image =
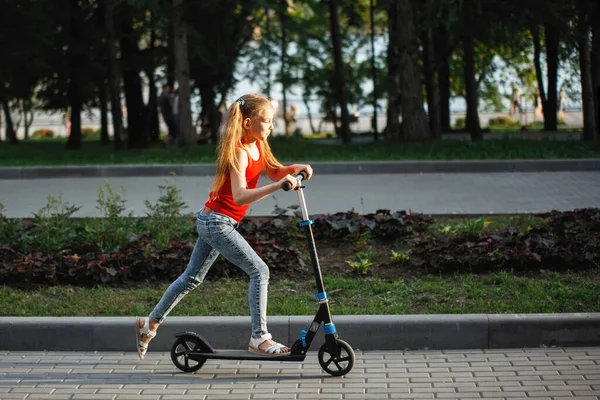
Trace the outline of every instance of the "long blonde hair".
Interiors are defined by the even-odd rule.
[[[239,148],[243,145],[243,141],[245,134],[243,127],[243,121],[247,118],[253,119],[259,116],[260,112],[266,109],[272,108],[272,104],[268,98],[259,94],[246,94],[241,97],[232,104],[224,117],[219,130],[219,140],[217,148],[217,169],[215,178],[211,192],[211,199],[216,198],[227,177],[232,169],[237,173],[241,172],[238,164],[236,155]],[[275,158],[266,139],[260,142],[260,148],[265,167],[275,169],[283,167],[281,163]]]

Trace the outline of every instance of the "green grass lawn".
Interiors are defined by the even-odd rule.
[[[600,146],[576,140],[499,139],[476,142],[453,139],[449,139],[425,143],[378,142],[374,143],[343,145],[317,139],[274,137],[271,142],[274,153],[282,162],[303,161],[370,161],[415,160],[533,159],[568,158],[600,158]],[[215,162],[215,146],[207,145],[184,148],[163,149],[157,146],[145,149],[115,151],[109,146],[105,146],[97,142],[84,142],[81,150],[64,150],[64,141],[59,140],[22,141],[18,144],[0,143],[0,166],[67,165],[124,164],[210,163]]]
[[[600,312],[600,280],[597,270],[581,274],[547,272],[534,277],[516,276],[506,272],[481,275],[455,275],[447,277],[431,277],[392,282],[375,279],[324,277],[333,313],[337,315],[498,313]],[[5,286],[0,288],[0,316],[123,316],[148,315],[167,287],[169,283],[154,283],[125,288],[104,287],[86,288],[68,286],[32,287],[21,289]],[[222,279],[206,282],[185,298],[172,312],[172,316],[225,316],[248,315],[247,296],[247,280]],[[269,288],[269,315],[311,315],[317,310],[317,304],[313,298],[314,282],[307,280],[296,282],[288,281],[272,282]]]

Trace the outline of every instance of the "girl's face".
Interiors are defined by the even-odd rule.
[[[249,142],[252,142],[258,140],[266,140],[270,134],[273,128],[273,120],[274,114],[271,108],[262,109],[253,119],[247,118],[244,121],[244,127],[246,131],[246,137]]]

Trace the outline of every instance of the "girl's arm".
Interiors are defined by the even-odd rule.
[[[302,171],[306,171],[308,175],[307,180],[312,176],[313,172],[311,166],[307,164],[295,164],[288,166],[284,166],[283,168],[273,169],[266,169],[266,173],[269,178],[273,181],[278,181],[287,175],[291,175],[295,177]]]
[[[240,206],[252,203],[261,200],[274,192],[282,188],[283,183],[288,181],[294,189],[298,181],[291,175],[287,174],[283,174],[276,182],[259,187],[255,189],[248,189],[245,177],[245,172],[248,165],[248,154],[243,149],[239,149],[236,155],[240,172],[238,173],[233,170],[230,173],[233,199],[236,205]]]

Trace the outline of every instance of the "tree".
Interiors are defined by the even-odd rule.
[[[463,68],[466,91],[467,114],[466,117],[466,128],[471,134],[471,140],[479,140],[483,139],[483,133],[480,126],[478,108],[479,104],[478,89],[475,74],[475,40],[472,29],[472,25],[476,23],[474,15],[476,4],[469,0],[465,0],[463,4],[464,25],[465,29],[463,44]]]
[[[288,88],[288,75],[289,77],[288,68],[287,56],[288,38],[288,30],[287,26],[289,21],[288,14],[288,9],[289,5],[287,0],[281,0],[278,9],[280,24],[280,78],[282,89],[282,115],[284,122],[286,135],[291,135],[288,112],[287,96]]]
[[[592,68],[592,84],[594,95],[595,112],[596,132],[596,139],[600,138],[600,6],[596,4],[591,18],[592,28],[592,58],[591,62]]]
[[[561,38],[561,31],[567,29],[573,15],[570,11],[570,4],[561,0],[525,0],[520,6],[521,13],[526,17],[525,25],[529,27],[533,38],[534,60],[536,74],[544,118],[544,131],[557,131],[557,79],[559,64],[559,50]],[[547,86],[544,87],[540,57],[543,49],[541,40],[542,32],[545,45]]]
[[[70,108],[70,114],[71,126],[66,145],[66,149],[77,149],[81,148],[81,113],[83,106],[82,92],[83,78],[83,72],[85,68],[85,45],[82,38],[84,28],[85,10],[80,7],[79,0],[69,0],[69,4],[68,13],[69,17],[68,24],[68,41],[67,60],[69,72],[67,95]]]
[[[546,106],[543,110],[544,118],[544,131],[557,131],[557,125],[557,85],[558,65],[559,67],[558,57],[560,38],[560,29],[550,23],[546,23],[544,27],[545,34],[546,50],[547,78],[548,84],[547,89]]]
[[[127,111],[127,147],[131,149],[136,148],[146,148],[148,141],[148,134],[146,130],[146,108],[144,104],[142,92],[143,88],[140,75],[141,68],[141,57],[139,44],[143,26],[138,22],[141,12],[128,3],[120,2],[119,6],[120,30],[121,34],[120,39],[120,47],[121,53],[120,62],[122,73]]]
[[[342,49],[338,8],[338,4],[337,0],[328,0],[332,45],[335,68],[335,77],[334,79],[338,105],[341,111],[341,126],[340,128],[342,143],[346,144],[351,143],[351,135],[349,125],[349,115],[347,105],[347,99],[346,84],[344,68],[344,63],[342,57]]]
[[[423,101],[421,81],[421,76],[418,63],[418,50],[412,0],[393,0],[393,12],[397,13],[398,23],[398,29],[393,33],[397,35],[397,40],[400,75],[400,94],[402,109],[402,138],[409,141],[422,140],[427,140],[431,138],[431,134],[427,117],[423,107]]]
[[[435,39],[436,57],[438,61],[437,66],[437,81],[439,89],[440,107],[440,123],[442,132],[449,132],[452,130],[451,125],[450,104],[451,96],[451,75],[449,59],[453,50],[449,44],[448,38],[449,32],[445,25],[440,24],[435,31]]]
[[[185,17],[187,24],[191,80],[200,92],[201,100],[201,116],[208,120],[211,134],[211,142],[216,143],[218,139],[219,116],[218,103],[225,103],[225,98],[234,84],[234,71],[236,63],[244,46],[252,37],[253,28],[257,22],[253,17],[261,2],[257,0],[194,0],[185,2],[186,10]],[[217,103],[217,95],[221,96]]]
[[[21,99],[29,100],[38,82],[50,72],[47,55],[52,48],[51,43],[56,31],[51,11],[55,5],[48,0],[22,0],[18,1],[3,2],[2,9],[0,13],[0,45],[6,55],[0,63],[0,102],[2,106],[0,113],[4,113],[6,139],[12,143],[18,142],[14,125],[11,116],[10,107],[11,103],[16,103]]]
[[[426,28],[422,35],[424,72],[427,97],[429,124],[432,138],[437,139],[441,138],[441,131],[440,96],[439,87],[437,79],[436,67],[437,63],[432,28]]]
[[[385,129],[387,139],[397,139],[400,134],[400,109],[401,111],[400,82],[401,65],[400,56],[400,21],[398,5],[395,0],[388,1],[388,24],[389,40],[387,52],[387,65],[388,69],[387,82],[387,125]]]
[[[5,132],[6,138],[9,142],[13,143],[17,143],[18,141],[16,136],[16,132],[13,126],[12,119],[10,114],[10,110],[7,99],[2,102],[2,106],[5,117],[5,122],[6,128]],[[2,96],[2,92],[0,87],[0,96]]]
[[[116,5],[114,0],[104,0],[104,26],[106,33],[106,45],[107,73],[107,79],[109,88],[109,92],[113,130],[113,143],[115,150],[121,149],[122,145],[121,133],[123,132],[123,127],[120,94],[120,81],[121,81],[118,61],[116,57],[116,35],[114,21],[114,14]]]
[[[184,8],[183,5],[183,0],[173,0],[173,17],[174,31],[175,67],[179,91],[179,130],[178,134],[181,140],[187,145],[195,144],[196,138],[192,123],[190,103],[190,72],[188,52],[188,45],[186,27],[186,23],[183,17]]]
[[[377,141],[379,136],[377,119],[378,117],[377,113],[378,109],[377,102],[378,98],[377,83],[377,70],[376,66],[375,43],[375,22],[374,11],[375,7],[374,4],[374,0],[370,0],[369,9],[370,30],[370,34],[371,56],[370,54],[372,77],[373,88],[372,95],[372,102],[373,112],[372,127],[374,135],[374,140]]]
[[[597,140],[596,112],[594,104],[594,96],[592,72],[590,25],[590,14],[594,11],[588,7],[585,1],[580,1],[578,5],[580,13],[577,26],[581,82],[584,126],[583,129],[583,139],[590,141]]]

